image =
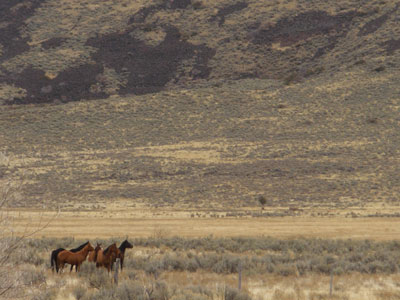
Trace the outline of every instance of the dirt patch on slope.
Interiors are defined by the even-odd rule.
[[[0,44],[3,48],[0,57],[0,62],[15,56],[29,49],[29,45],[27,43],[28,39],[21,37],[20,30],[28,18],[33,14],[35,10],[45,0],[31,0],[29,1],[17,0],[0,1],[0,22],[4,22],[4,26],[0,27]]]
[[[280,43],[283,48],[306,40],[314,36],[321,35],[334,37],[345,35],[350,27],[353,18],[357,16],[357,12],[351,11],[346,13],[335,15],[330,15],[324,11],[312,11],[300,14],[292,18],[285,18],[281,19],[275,24],[264,28],[260,28],[256,33],[253,39],[253,43],[260,44],[270,45],[274,43]],[[332,39],[332,43],[334,43],[336,39]]]
[[[219,27],[223,25],[225,21],[225,17],[233,13],[244,9],[248,7],[248,4],[245,2],[239,2],[222,8],[218,10],[218,12],[215,16],[211,18],[211,22],[212,21],[218,20]]]
[[[5,71],[0,77],[0,81],[26,90],[26,97],[17,96],[4,102],[10,104],[45,103],[56,101],[66,102],[87,99],[107,98],[111,94],[141,94],[161,91],[169,81],[177,81],[184,75],[190,80],[208,78],[211,70],[207,65],[210,58],[214,56],[216,51],[203,45],[192,45],[184,39],[177,28],[172,26],[164,27],[158,27],[157,30],[165,32],[165,37],[156,45],[148,45],[133,34],[135,30],[140,30],[146,33],[154,29],[153,25],[148,28],[142,21],[151,13],[161,9],[168,10],[183,9],[191,4],[191,0],[166,0],[160,4],[147,7],[135,14],[139,16],[139,21],[132,24],[124,32],[117,32],[89,39],[86,44],[98,50],[92,54],[93,63],[85,64],[62,71],[55,78],[41,70],[29,67],[18,74]],[[37,0],[29,4],[22,3],[20,8],[15,9],[15,5],[0,4],[0,15],[5,16],[10,13],[13,17],[17,16],[21,19],[0,30],[0,42],[4,47],[0,62],[30,49],[26,39],[16,38],[19,28],[24,21],[41,2]],[[62,37],[54,37],[42,43],[43,49],[57,48],[67,40]],[[184,60],[190,61],[181,67]],[[8,39],[14,41],[9,44]]]
[[[131,32],[115,33],[100,37],[90,39],[86,44],[99,49],[92,56],[93,60],[106,66],[115,69],[117,73],[122,73],[126,75],[127,80],[127,84],[119,90],[120,94],[129,94],[127,93],[141,94],[160,91],[169,81],[179,76],[176,74],[178,67],[183,60],[188,59],[194,59],[195,62],[190,71],[191,79],[208,78],[211,69],[207,66],[208,61],[215,53],[215,51],[203,45],[197,46],[191,44],[184,40],[176,27],[170,27],[165,29],[166,35],[163,41],[157,46],[150,46],[132,36]]]
[[[107,96],[106,94],[93,92],[91,91],[91,87],[96,81],[96,76],[104,70],[101,64],[88,64],[73,68],[72,68],[60,73],[55,79],[49,79],[42,70],[35,69],[30,67],[25,70],[15,78],[8,78],[3,81],[23,87],[27,92],[27,97],[19,99],[14,99],[8,102],[11,104],[45,103],[59,100],[60,102],[76,101],[82,99],[88,99],[103,98]]]
[[[381,45],[386,47],[387,54],[389,55],[393,55],[396,50],[400,49],[400,39],[391,39]]]
[[[55,37],[45,41],[46,42],[41,43],[42,48],[43,48],[47,50],[51,48],[56,48],[60,46],[60,45],[66,41],[66,39],[64,38],[59,37]]]
[[[379,29],[388,19],[390,15],[390,13],[387,13],[383,15],[366,23],[360,30],[358,34],[360,36],[364,36],[373,33]]]
[[[137,22],[143,22],[146,18],[148,16],[159,11],[160,10],[168,10],[185,9],[190,5],[192,4],[190,0],[164,0],[164,1],[158,4],[152,5],[145,7],[141,8],[136,14],[132,16],[129,22],[129,24]]]
[[[46,103],[58,100],[62,102],[77,101],[83,99],[91,99],[106,98],[110,96],[102,89],[95,88],[103,76],[105,66],[116,71],[118,75],[124,76],[127,80],[126,85],[120,87],[118,94],[126,94],[130,93],[141,94],[161,91],[169,81],[180,77],[177,70],[182,61],[186,59],[194,60],[187,75],[194,79],[208,78],[210,69],[207,65],[209,59],[215,54],[214,50],[203,45],[195,46],[183,40],[178,30],[173,27],[166,29],[165,39],[158,46],[150,46],[131,36],[129,32],[111,34],[88,40],[87,44],[99,50],[91,56],[96,63],[83,65],[68,69],[60,73],[54,78],[49,78],[43,71],[29,67],[19,74],[8,74],[4,76],[0,80],[9,84],[24,88],[28,94],[25,98],[11,99],[5,103],[12,104]],[[44,46],[50,48],[62,43],[63,39],[52,39]]]

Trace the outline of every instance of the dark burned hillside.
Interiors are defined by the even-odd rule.
[[[174,27],[165,28],[165,38],[160,44],[154,47],[149,47],[144,43],[132,37],[128,31],[121,34],[112,34],[100,37],[89,39],[87,44],[99,50],[91,56],[99,65],[104,65],[113,68],[118,74],[124,74],[127,81],[125,85],[119,89],[119,94],[140,94],[157,92],[163,89],[168,82],[173,82],[178,80],[178,67],[183,60],[194,58],[194,63],[190,72],[191,77],[195,80],[209,77],[210,69],[207,65],[209,59],[216,53],[211,49],[203,45],[196,46],[184,41],[178,29]],[[92,84],[96,84],[95,80]]]
[[[308,41],[311,42],[313,37],[323,40],[322,45],[318,48],[317,46],[315,52],[310,51],[310,58],[315,59],[323,55],[328,50],[333,50],[337,43],[339,38],[346,36],[355,17],[362,15],[355,11],[351,11],[346,13],[341,13],[333,16],[323,11],[311,11],[291,17],[281,19],[275,24],[267,28],[263,28],[257,31],[252,42],[258,44],[266,45],[270,46],[275,43],[279,43],[281,47],[286,47]]]
[[[331,74],[349,69],[357,62],[364,61],[372,64],[383,55],[398,56],[399,42],[395,37],[400,33],[397,17],[398,5],[390,1],[336,1],[330,4],[323,1],[240,1],[172,0],[133,2],[127,0],[116,3],[109,1],[98,2],[93,0],[62,2],[55,0],[15,0],[0,4],[0,102],[7,104],[17,104],[77,101],[83,99],[99,99],[117,95],[153,93],[176,87],[188,87],[205,82],[211,84],[228,79],[254,78],[283,80],[288,83],[301,81],[324,72]]]
[[[3,24],[0,27],[0,41],[1,49],[0,62],[2,62],[29,50],[29,46],[27,43],[29,39],[21,36],[20,31],[25,25],[26,20],[33,14],[35,10],[45,0],[20,1],[22,0],[11,0],[9,1],[2,1],[0,4],[0,22]]]

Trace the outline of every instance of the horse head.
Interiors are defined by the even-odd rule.
[[[90,251],[94,251],[95,250],[91,244],[90,243],[89,241],[86,246],[83,248],[86,248],[88,252]]]
[[[131,248],[129,249],[133,248],[133,246],[127,239],[121,243],[120,250],[128,248]]]

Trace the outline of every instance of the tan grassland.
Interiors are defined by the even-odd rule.
[[[334,217],[282,217],[260,218],[242,217],[238,218],[232,217],[212,217],[205,213],[196,218],[190,217],[193,213],[185,211],[151,210],[136,210],[130,209],[123,211],[108,211],[104,212],[98,211],[72,211],[62,212],[58,215],[53,211],[33,211],[19,209],[21,210],[9,210],[8,214],[13,217],[15,226],[14,233],[21,233],[52,221],[45,229],[35,234],[35,237],[71,237],[83,239],[87,238],[138,237],[150,237],[155,235],[189,237],[203,237],[207,236],[224,237],[255,237],[268,236],[278,238],[296,238],[300,237],[338,239],[368,239],[380,241],[397,239],[400,235],[400,218],[368,218]],[[221,216],[226,214],[221,212]]]
[[[330,297],[330,275],[313,274],[282,276],[274,274],[260,274],[247,272],[242,273],[242,289],[248,293],[254,300],[300,300],[314,300],[333,299],[362,300],[366,299],[379,300],[397,299],[400,292],[399,282],[400,274],[362,274],[356,273],[333,276],[332,285],[332,293]],[[208,299],[225,299],[223,291],[227,286],[236,287],[238,283],[238,277],[237,273],[229,274],[219,274],[202,270],[194,272],[184,271],[165,270],[156,278],[157,282],[163,282],[170,286],[188,287],[195,286],[202,286],[213,293],[213,297]],[[188,252],[180,252],[176,253],[171,249],[165,248],[135,247],[127,252],[128,267],[119,275],[120,282],[128,282],[132,276],[145,287],[149,287],[155,279],[142,271],[129,267],[129,261],[139,257],[147,258],[150,265],[152,258],[168,255],[172,257],[186,257]],[[54,274],[49,271],[45,271],[47,278],[47,290],[61,286],[58,290],[56,300],[75,299],[74,292],[78,286],[82,286],[84,279],[73,273],[66,272],[61,275]],[[92,287],[87,287],[85,292],[89,294],[97,291]],[[43,256],[46,260],[48,256],[46,252]],[[198,253],[198,250],[191,250],[192,253]],[[172,295],[170,299],[176,299]],[[85,263],[87,267],[90,263]]]
[[[363,300],[367,299],[374,300],[379,300],[398,299],[399,291],[398,283],[399,279],[399,275],[367,275],[353,274],[334,277],[333,284],[333,291],[332,296],[329,296],[329,276],[313,275],[299,277],[295,276],[284,277],[280,276],[269,276],[262,278],[254,278],[244,277],[242,287],[256,300],[283,300],[334,299]],[[215,293],[214,299],[224,299],[220,292],[226,285],[233,286],[237,285],[237,275],[219,275],[201,272],[192,273],[188,272],[166,272],[160,277],[163,281],[169,284],[178,284],[182,286],[199,285],[206,286]],[[55,276],[47,282],[49,287],[56,286],[59,280],[63,280],[64,286],[60,289],[56,299],[59,300],[75,299],[72,289],[76,288],[81,280],[75,273],[59,276]],[[148,284],[148,278],[142,277],[143,285]],[[127,278],[126,274],[122,273],[120,277]]]
[[[279,276],[270,276],[262,278],[244,278],[242,287],[256,300],[313,300],[322,299],[375,300],[379,300],[398,299],[399,291],[398,283],[399,279],[399,275],[368,275],[352,274],[335,277],[333,283],[333,291],[332,296],[329,296],[329,276],[314,275],[298,277],[294,276],[285,277]],[[186,272],[167,272],[160,277],[169,284],[180,284],[181,286],[200,285],[206,286],[215,293],[215,299],[224,299],[221,290],[225,285],[234,286],[237,284],[237,275],[219,275],[201,272],[192,273]],[[65,274],[63,277],[66,284],[60,290],[56,299],[60,300],[75,299],[72,293],[73,288],[79,285],[79,278],[74,274]],[[49,287],[56,283],[60,279],[56,277],[52,280],[49,280]],[[122,274],[122,278],[127,275]]]

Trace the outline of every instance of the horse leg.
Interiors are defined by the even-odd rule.
[[[121,256],[120,259],[120,266],[122,272],[123,266],[124,256]]]
[[[55,268],[56,272],[57,274],[59,270],[58,263],[59,265],[57,257],[53,257],[55,256],[52,254],[51,259],[51,265],[53,273]]]
[[[63,272],[64,267],[64,263],[62,262],[60,262],[59,265],[59,271],[61,275]]]
[[[58,257],[55,261],[56,272],[59,273],[60,272],[61,274],[61,267],[60,269],[61,263],[58,259]]]
[[[54,265],[53,256],[51,253],[51,267],[53,274],[54,272]]]

